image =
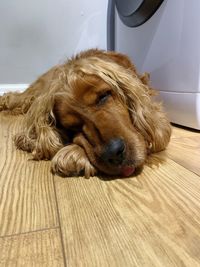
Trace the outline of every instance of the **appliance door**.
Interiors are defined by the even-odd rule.
[[[136,27],[146,22],[156,11],[159,7],[163,1],[164,0],[122,0],[124,1],[118,0],[114,0],[120,18],[124,24],[130,27]]]
[[[123,0],[125,1],[117,0],[110,0],[108,3],[107,30],[107,46],[108,50],[115,50],[126,54],[130,56],[133,60],[137,67],[139,71],[142,71],[142,67],[145,60],[146,54],[149,49],[152,39],[159,23],[160,16],[159,13],[162,13],[162,8],[159,8],[164,1],[165,0]]]

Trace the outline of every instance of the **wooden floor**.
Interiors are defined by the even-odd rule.
[[[20,130],[20,118],[0,115],[0,266],[45,266],[96,267],[117,266],[121,267],[134,266],[160,267],[173,266],[200,266],[200,133],[178,128],[174,128],[172,139],[167,151],[160,153],[164,163],[152,168],[146,166],[142,174],[136,177],[106,181],[96,177],[88,179],[78,178],[61,178],[50,173],[50,163],[46,161],[38,162],[30,160],[30,155],[20,151],[16,151],[12,141],[12,135]]]

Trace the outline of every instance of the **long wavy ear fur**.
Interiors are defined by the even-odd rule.
[[[144,137],[147,142],[148,152],[157,152],[163,150],[167,145],[170,139],[171,133],[171,127],[166,115],[163,111],[162,104],[154,101],[152,97],[153,96],[157,95],[157,93],[150,85],[150,75],[147,73],[140,75],[137,72],[134,66],[129,68],[130,72],[134,75],[129,77],[125,75],[120,77],[120,87],[124,89],[125,96],[127,100],[127,102],[134,125],[138,130]],[[131,61],[128,61],[129,66]],[[125,57],[126,61],[128,59]],[[136,90],[138,90],[138,95]],[[135,82],[132,79],[134,78]]]
[[[156,102],[152,99],[152,95],[154,95],[152,88],[142,82],[141,79],[136,77],[132,78],[133,77],[120,77],[120,87],[123,88],[124,94],[132,119],[134,127],[142,134],[147,143],[148,153],[157,152],[165,149],[170,140],[171,132],[171,127],[166,115],[163,111],[161,103]]]
[[[52,89],[36,98],[32,104],[24,118],[24,128],[25,128],[24,132],[19,134],[15,136],[15,145],[19,148],[33,153],[33,158],[37,160],[42,159],[50,159],[56,154],[59,149],[63,147],[62,141],[60,136],[58,132],[55,127],[55,118],[52,110],[54,105],[56,94],[55,95],[56,90],[55,85]]]
[[[142,101],[138,103],[134,103],[134,96],[131,91],[127,96],[127,100],[133,122],[134,125],[143,136],[147,143],[148,152],[158,152],[166,148],[166,147],[169,142],[171,134],[171,127],[169,122],[165,114],[162,109],[162,104],[154,102],[151,98],[151,92],[149,93],[147,88],[146,97],[144,94]]]

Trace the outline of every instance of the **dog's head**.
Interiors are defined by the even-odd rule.
[[[55,92],[56,96],[53,111],[56,121],[56,125],[63,137],[66,135],[69,142],[75,143],[83,147],[92,164],[101,171],[108,174],[115,175],[129,176],[138,168],[143,165],[149,152],[163,149],[169,141],[169,124],[162,112],[157,104],[152,103],[151,96],[151,91],[145,78],[137,74],[134,67],[126,56],[111,52],[104,52],[96,50],[92,50],[82,54],[68,62],[63,71],[63,80],[64,88]]]

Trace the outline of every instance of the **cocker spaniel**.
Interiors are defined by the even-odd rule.
[[[127,177],[133,174],[136,169],[143,166],[149,154],[163,150],[169,142],[171,131],[170,123],[162,110],[161,104],[154,102],[152,98],[154,91],[149,85],[148,74],[139,75],[128,57],[120,53],[103,51],[96,49],[92,49],[83,52],[72,58],[63,64],[54,67],[40,77],[23,93],[7,93],[0,97],[0,111],[6,110],[13,114],[24,114],[24,128],[23,132],[15,136],[15,143],[18,148],[32,153],[34,160],[52,160],[52,172],[65,176],[73,176],[82,174],[86,177],[94,176],[98,171],[106,174]]]

